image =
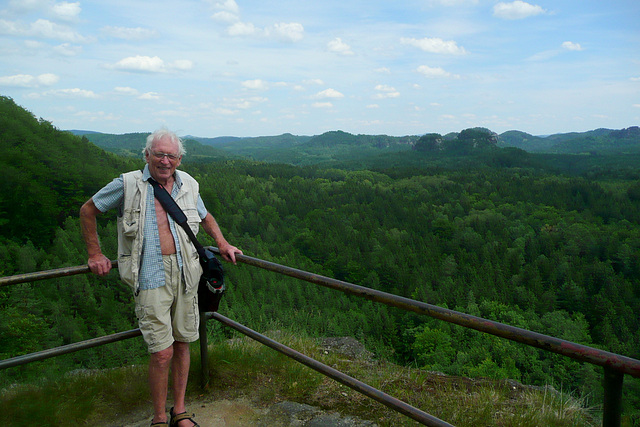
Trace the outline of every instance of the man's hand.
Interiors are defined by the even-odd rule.
[[[218,247],[219,252],[225,261],[236,264],[236,254],[242,254],[242,251],[228,243],[224,237],[214,217],[208,212],[206,216],[202,221],[201,224],[207,234],[214,238]]]
[[[241,250],[227,243],[218,247],[220,254],[226,261],[236,264],[236,254],[243,254]]]
[[[112,264],[110,260],[104,255],[101,253],[96,255],[91,256],[88,261],[88,265],[91,271],[95,274],[99,276],[104,276],[108,274],[112,268]]]

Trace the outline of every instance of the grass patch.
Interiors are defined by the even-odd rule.
[[[269,337],[434,416],[459,427],[484,426],[528,427],[541,426],[593,426],[600,425],[599,412],[588,409],[583,400],[550,388],[536,389],[511,382],[445,376],[418,369],[398,366],[386,361],[363,357],[358,359],[323,349],[317,340],[284,332],[272,332]],[[246,337],[223,340],[210,346],[209,354],[210,380],[208,390],[200,389],[200,362],[198,344],[192,345],[192,365],[188,391],[188,402],[200,398],[212,400],[244,398],[261,408],[286,400],[310,405],[376,422],[379,426],[414,426],[416,422],[357,392],[281,354]],[[99,371],[89,371],[65,375],[61,380],[43,381],[37,385],[12,386],[0,392],[0,425],[40,425],[47,426],[89,424],[99,425],[102,420],[142,410],[151,411],[147,378],[147,365]]]
[[[91,419],[99,419],[112,416],[114,410],[123,413],[133,410],[143,402],[148,401],[148,393],[146,366],[138,366],[102,371],[83,371],[67,374],[61,380],[45,381],[38,385],[15,385],[3,391],[0,395],[0,425],[31,425],[54,426],[82,424]]]

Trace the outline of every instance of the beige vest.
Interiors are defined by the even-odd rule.
[[[118,269],[122,280],[131,286],[136,293],[139,291],[139,276],[143,241],[148,183],[142,180],[143,172],[138,170],[123,174],[124,186],[124,200],[122,210],[119,214],[117,222],[118,238]],[[197,211],[197,204],[199,189],[198,182],[185,172],[179,171],[182,185],[175,200],[187,217],[188,223],[193,232],[197,234],[201,220]],[[196,249],[183,229],[176,224],[176,229],[183,265],[182,273],[185,281],[187,291],[197,287],[202,271]]]

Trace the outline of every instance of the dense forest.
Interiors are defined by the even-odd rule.
[[[289,143],[313,155],[306,165],[278,163],[249,160],[242,153],[189,140],[182,168],[198,179],[206,206],[218,220],[229,241],[252,256],[640,359],[640,169],[637,156],[600,153],[581,155],[529,153],[519,148],[503,148],[499,138],[488,130],[474,129],[451,135],[428,134],[399,141],[377,137],[341,139],[341,131]],[[354,336],[381,357],[445,374],[510,379],[533,385],[552,385],[585,397],[594,405],[601,403],[601,369],[498,338],[412,314],[240,264],[227,267],[228,289],[221,306],[222,313],[256,330],[295,329],[313,336]],[[146,135],[141,133],[109,152],[97,146],[113,142],[98,134],[75,135],[59,130],[16,105],[10,98],[0,97],[0,144],[5,154],[0,160],[5,172],[0,210],[0,276],[86,263],[86,257],[76,214],[82,202],[119,173],[143,166],[140,150]],[[136,327],[129,289],[112,273],[106,278],[79,276],[0,288],[0,358],[5,358]],[[134,363],[146,355],[141,341],[132,340],[0,373],[0,386],[53,374],[59,369],[100,368]],[[106,255],[116,258],[116,230],[113,213],[101,218],[99,233]],[[640,417],[640,384],[629,377],[625,381],[625,412]],[[209,325],[213,340],[231,335],[218,324]],[[255,151],[266,157],[267,145],[253,141]]]

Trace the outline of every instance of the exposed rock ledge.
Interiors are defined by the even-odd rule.
[[[195,419],[201,427],[356,427],[375,427],[377,424],[350,416],[343,416],[335,412],[328,412],[313,406],[287,401],[277,403],[267,408],[259,408],[246,399],[190,402],[189,409],[197,414]],[[148,413],[129,414],[125,417],[113,419],[100,425],[112,427],[149,427],[151,417]]]
[[[214,400],[213,396],[202,396],[200,400],[188,401],[188,410],[195,413],[195,419],[201,427],[376,427],[376,423],[349,416],[343,416],[336,412],[324,410],[314,406],[287,401],[280,402],[265,408],[258,407],[247,398]],[[365,349],[364,345],[352,337],[323,338],[320,345],[325,353],[335,353],[343,355],[349,359],[371,360],[373,354]],[[131,414],[114,414],[114,418],[98,425],[108,427],[149,427],[151,416],[149,409]]]

